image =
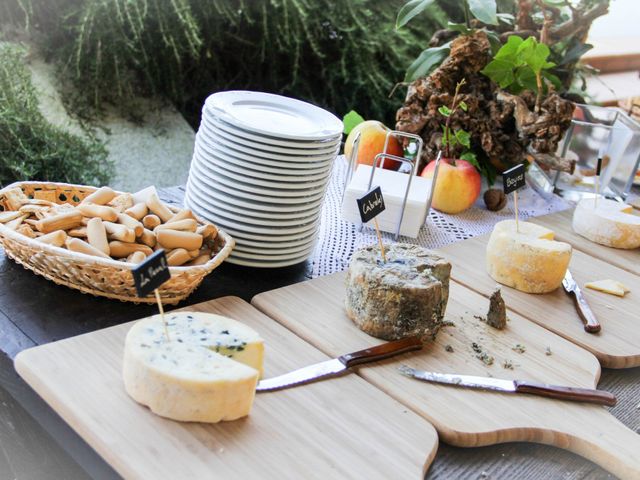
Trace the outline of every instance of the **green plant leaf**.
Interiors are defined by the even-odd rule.
[[[469,9],[475,18],[488,25],[497,25],[498,22],[496,14],[497,8],[495,0],[467,0]]]
[[[432,4],[434,3],[434,0],[409,0],[406,4],[402,6],[398,13],[396,21],[396,29],[400,28],[407,24],[410,20],[422,12]]]
[[[560,7],[569,5],[567,0],[543,0],[543,3],[553,7]]]
[[[577,44],[568,49],[560,62],[560,65],[564,65],[575,62],[581,58],[585,53],[593,48],[593,45],[587,44],[577,43]]]
[[[455,132],[455,135],[457,142],[461,145],[465,146],[466,148],[470,148],[470,134],[464,130],[460,129]]]
[[[514,35],[509,36],[507,41],[498,51],[495,55],[494,59],[502,59],[515,58],[519,47],[524,41],[521,37]]]
[[[513,63],[500,58],[494,58],[481,72],[504,89],[510,86],[515,81]]]
[[[343,117],[344,133],[348,135],[357,125],[365,121],[363,117],[355,111],[352,110]]]
[[[472,165],[480,172],[482,172],[482,168],[479,163],[477,159],[476,154],[470,151],[467,151],[460,155],[460,159],[468,162]]]
[[[459,106],[464,112],[468,111],[468,106],[465,101],[461,101],[459,102]]]
[[[562,81],[555,75],[547,71],[543,71],[542,74],[543,78],[544,78],[551,82],[555,89],[559,91],[563,89]]]
[[[448,30],[456,31],[464,35],[468,35],[472,34],[475,30],[470,28],[464,23],[454,23],[449,21],[447,25]]]
[[[451,109],[448,107],[444,105],[443,105],[438,108],[438,112],[443,115],[443,116],[448,117],[451,115]]]
[[[485,30],[485,31],[491,47],[491,52],[494,57],[502,46],[502,42],[500,40],[498,33],[492,30]]]
[[[419,78],[430,74],[434,69],[440,65],[445,58],[449,55],[450,50],[449,43],[447,43],[439,47],[428,48],[422,52],[419,56],[409,67],[406,72],[404,82],[412,82]]]
[[[497,13],[497,18],[499,22],[512,26],[515,24],[515,19],[514,15],[507,13]]]

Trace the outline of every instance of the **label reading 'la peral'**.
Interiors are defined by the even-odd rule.
[[[514,191],[519,189],[525,185],[525,168],[524,164],[520,164],[502,173],[503,183],[503,190],[506,195]]]
[[[358,207],[362,222],[366,223],[385,210],[385,206],[381,188],[378,186],[357,200]]]
[[[171,276],[164,250],[160,249],[150,256],[142,263],[132,270],[135,286],[139,297],[145,297],[171,278]]]

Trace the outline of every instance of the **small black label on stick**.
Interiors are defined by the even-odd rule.
[[[503,188],[505,195],[519,189],[525,185],[525,168],[524,164],[520,164],[502,173],[503,183]]]
[[[602,164],[602,158],[598,156],[597,161],[596,172],[596,176],[600,176],[601,172]]]
[[[378,186],[362,197],[357,200],[358,207],[362,222],[366,223],[385,210],[385,206],[381,188]]]
[[[135,286],[139,297],[145,297],[171,278],[171,276],[164,250],[161,249],[150,256],[142,263],[132,270]]]

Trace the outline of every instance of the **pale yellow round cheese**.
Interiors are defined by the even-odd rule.
[[[149,407],[156,414],[179,421],[212,422],[237,419],[249,414],[254,399],[256,385],[262,371],[263,355],[263,341],[255,331],[242,323],[221,316],[197,312],[166,313],[168,339],[161,319],[159,315],[140,320],[129,330],[125,343],[123,370],[124,385],[127,392],[137,402]]]
[[[597,206],[594,198],[580,200],[574,212],[572,225],[575,232],[596,243],[620,249],[634,249],[640,247],[640,216],[633,214],[633,208],[626,204],[603,198],[598,198]]]
[[[496,281],[502,284],[527,293],[545,293],[553,291],[560,286],[568,267],[571,256],[572,249],[570,245],[563,242],[555,241],[553,231],[537,225],[525,222],[519,222],[519,228],[517,232],[515,221],[511,220],[506,220],[496,224],[487,245],[486,256],[486,265],[489,275]]]

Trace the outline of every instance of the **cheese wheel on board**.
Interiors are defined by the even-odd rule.
[[[169,339],[167,339],[160,315],[147,318],[136,323],[126,335],[123,374],[126,392],[136,401],[147,406],[158,415],[180,421],[215,422],[240,418],[250,413],[258,379],[262,371],[263,351],[263,341],[255,331],[239,322],[222,316],[197,312],[178,312],[165,315]]]
[[[572,224],[574,231],[584,237],[598,244],[621,249],[634,249],[640,247],[640,216],[633,214],[633,209],[630,205],[599,197],[596,207],[594,198],[585,198],[579,202],[574,212]]]
[[[494,280],[502,284],[527,293],[546,293],[557,289],[561,284],[571,259],[572,247],[567,243],[555,241],[553,231],[537,225],[525,222],[519,222],[519,231],[516,231],[516,224],[514,220],[506,220],[496,224],[487,245],[486,256],[486,267],[489,274]]]

